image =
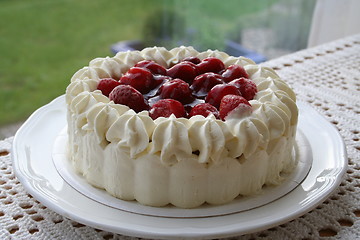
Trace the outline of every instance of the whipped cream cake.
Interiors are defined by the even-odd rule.
[[[142,204],[158,207],[170,204],[182,208],[192,208],[205,204],[225,204],[239,197],[261,193],[261,189],[266,185],[279,185],[283,180],[282,174],[293,171],[297,163],[293,155],[298,115],[295,93],[272,69],[256,65],[252,60],[242,57],[233,57],[223,52],[210,50],[201,53],[190,47],[180,47],[169,50],[158,46],[137,51],[120,52],[113,57],[97,58],[74,74],[66,91],[68,134],[68,156],[74,167],[91,185],[105,190],[113,196],[123,200],[134,200]]]

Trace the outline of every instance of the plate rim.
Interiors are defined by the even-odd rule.
[[[84,214],[75,213],[69,212],[69,208],[65,209],[59,206],[47,198],[38,186],[36,186],[32,183],[34,180],[30,173],[23,168],[24,164],[19,158],[19,152],[24,151],[26,152],[31,150],[21,148],[21,137],[31,130],[31,124],[35,122],[45,114],[55,110],[62,110],[64,113],[65,102],[65,96],[61,95],[49,103],[36,110],[25,122],[19,129],[13,140],[11,158],[12,156],[13,167],[14,173],[26,190],[48,208],[64,216],[89,226],[112,232],[130,236],[158,238],[182,238],[187,237],[204,238],[223,237],[241,235],[267,229],[284,223],[292,220],[312,210],[332,194],[338,187],[347,169],[347,156],[345,143],[337,129],[332,125],[321,115],[305,103],[297,101],[297,104],[300,110],[307,112],[323,122],[334,137],[336,137],[338,159],[336,167],[337,171],[331,175],[333,178],[331,184],[326,187],[325,191],[298,209],[291,212],[273,221],[265,221],[258,223],[256,227],[244,229],[235,224],[236,227],[220,227],[208,229],[204,231],[195,227],[188,227],[178,228],[178,231],[172,230],[165,231],[160,226],[156,227],[146,226],[141,225],[133,226],[131,224],[119,225],[115,228],[112,226],[98,223],[100,222],[90,218],[84,218]],[[216,221],[222,218],[238,216],[244,213],[240,212],[225,216],[211,217],[212,220]],[[275,201],[279,201],[293,194],[300,185],[287,195]],[[143,216],[136,214],[143,218],[163,218],[163,217]],[[169,221],[172,219],[164,217]],[[248,210],[247,213],[255,210]],[[135,213],[126,213],[132,215]],[[203,218],[198,219],[203,220]]]

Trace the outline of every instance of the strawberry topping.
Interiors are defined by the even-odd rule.
[[[186,115],[185,109],[183,105],[183,104],[176,100],[170,99],[162,99],[155,103],[152,107],[149,112],[150,117],[155,120],[159,117],[170,117],[171,114],[173,114],[178,118],[187,116]]]
[[[257,92],[256,84],[249,79],[249,75],[243,67],[239,65],[231,65],[227,67],[221,60],[215,57],[209,57],[201,60],[197,57],[186,57],[178,63],[167,69],[152,60],[144,60],[139,62],[132,67],[117,81],[111,78],[101,79],[97,87],[106,96],[115,103],[126,105],[138,112],[145,110],[149,110],[149,115],[154,119],[160,117],[169,117],[172,113],[177,117],[191,117],[197,115],[207,116],[212,113],[216,118],[224,120],[228,114],[235,109],[240,109],[236,111],[237,114],[242,113],[240,106],[252,107],[248,101],[253,100]]]
[[[143,60],[145,61],[141,61],[134,65],[134,67],[138,67],[147,69],[148,70],[153,74],[166,75],[166,69],[162,66],[153,61],[149,60]]]
[[[240,79],[236,79],[230,82],[229,81],[229,85],[232,85],[238,88],[241,93],[242,96],[248,101],[253,99],[257,92],[257,88],[255,83],[250,80],[246,78],[238,78]]]
[[[110,78],[103,78],[105,79],[101,79],[97,86],[97,89],[100,90],[101,90],[102,94],[108,97],[109,97],[110,92],[117,86],[120,85],[120,82],[115,80],[116,79]]]
[[[202,103],[195,105],[191,110],[189,114],[189,118],[190,117],[197,115],[201,115],[205,117],[206,117],[210,114],[212,114],[217,118],[219,118],[219,113],[217,109],[212,105],[208,103]]]
[[[188,83],[180,79],[174,79],[169,81],[168,81],[163,84],[160,89],[160,96],[163,100],[164,99],[168,98],[177,100],[183,103],[188,103],[193,101],[192,93]]]
[[[131,67],[120,79],[120,83],[127,85],[130,85],[140,92],[143,93],[147,93],[151,89],[154,84],[153,74],[148,70],[144,68],[136,67]]]
[[[188,61],[184,61],[175,65],[169,69],[168,68],[167,75],[175,79],[176,78],[178,78],[183,80],[189,83],[191,83],[193,80],[198,74],[197,66],[193,63]]]
[[[243,67],[239,65],[230,65],[222,74],[222,76],[225,82],[229,82],[235,79],[243,77],[246,78],[250,77],[249,76]]]
[[[224,119],[231,113],[236,110],[238,114],[242,116],[251,110],[251,106],[249,102],[243,97],[238,95],[231,95],[231,94],[223,97],[221,101],[219,113],[222,120],[226,120]]]
[[[210,72],[197,76],[196,78],[195,78],[191,86],[192,90],[196,93],[195,95],[200,97],[202,96],[206,96],[208,92],[209,90],[210,92],[211,88],[218,84],[222,84],[223,83],[222,78],[222,76],[218,74]]]
[[[117,104],[121,104],[126,105],[132,109],[136,112],[139,112],[143,110],[148,110],[149,108],[148,104],[141,93],[131,86],[129,85],[119,85],[112,90],[109,96],[109,99],[113,101]]]
[[[240,91],[234,86],[232,85],[224,84],[220,84],[215,86],[209,91],[209,92],[205,100],[205,102],[209,103],[216,107],[217,108],[219,108],[220,104],[221,101],[223,97],[230,94],[237,95],[241,95]]]
[[[215,57],[209,57],[204,59],[197,65],[199,70],[199,73],[203,73],[210,72],[218,73],[225,69],[225,66],[223,62],[219,59]]]

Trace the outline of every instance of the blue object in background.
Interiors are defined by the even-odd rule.
[[[266,57],[256,52],[245,48],[241,45],[235,42],[230,40],[226,40],[226,46],[224,52],[225,52],[230,55],[236,57],[242,56],[248,58],[252,60],[257,64],[263,62],[267,60]]]
[[[141,41],[135,40],[131,40],[127,41],[121,41],[114,44],[110,47],[112,53],[115,54],[119,52],[124,52],[129,51],[140,50],[144,48],[144,47]]]

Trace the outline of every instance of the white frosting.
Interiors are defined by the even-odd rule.
[[[216,164],[222,161],[223,157],[228,155],[228,151],[226,147],[226,143],[232,136],[226,125],[225,125],[223,121],[216,120],[214,116],[210,115],[209,117],[205,118],[202,116],[196,116],[192,117],[193,122],[188,130],[192,152],[199,151],[199,156],[197,160],[200,163],[205,163],[212,162]]]
[[[183,122],[186,122],[185,119],[177,119],[173,114],[168,118],[161,117],[155,120],[156,126],[151,137],[152,141],[150,149],[151,154],[160,154],[160,159],[163,163],[171,165],[176,163],[182,159],[191,156],[191,149],[190,140],[188,134],[188,130],[186,126]]]
[[[151,135],[155,126],[154,122],[152,120],[148,115],[144,114],[137,114],[132,110],[130,109],[117,118],[111,126],[107,128],[106,139],[110,142],[115,142],[120,147],[127,148],[131,158],[135,158],[139,154],[146,150],[149,144],[149,138]]]
[[[136,200],[145,205],[162,206],[170,203],[176,206],[187,208],[199,206],[203,203],[222,204],[230,201],[239,195],[250,195],[259,192],[264,184],[279,184],[282,179],[279,173],[291,170],[296,163],[292,157],[298,114],[295,95],[289,86],[271,69],[259,66],[252,61],[243,57],[236,58],[219,51],[208,51],[200,53],[191,47],[181,47],[170,50],[154,47],[138,51],[118,53],[115,57],[98,58],[91,61],[88,67],[84,67],[74,74],[66,91],[66,99],[68,110],[69,153],[76,169],[93,185],[105,189],[114,196],[127,200]],[[227,65],[238,64],[244,66],[250,78],[257,86],[258,92],[250,103],[252,108],[238,108],[222,122],[211,115],[206,118],[202,116],[194,116],[189,119],[177,118],[173,115],[168,118],[151,119],[147,111],[136,113],[125,105],[115,104],[95,89],[101,78],[112,77],[117,79],[140,60],[153,60],[168,68],[183,58],[195,55],[201,59],[211,56],[221,59]]]

